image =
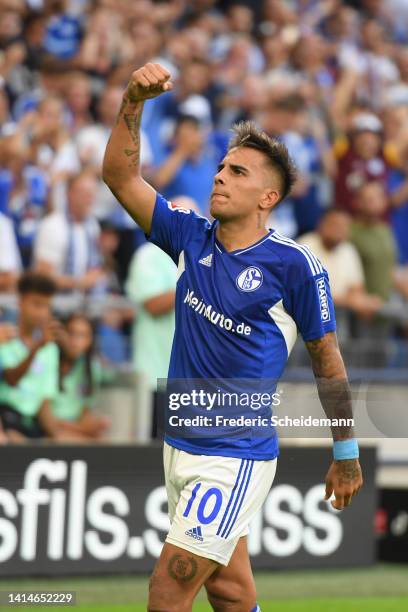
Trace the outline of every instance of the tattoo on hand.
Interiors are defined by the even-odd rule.
[[[351,460],[342,460],[336,462],[339,474],[339,485],[348,484],[352,482],[358,478],[360,473],[359,464],[353,459]]]
[[[196,561],[193,557],[189,556],[184,557],[182,554],[174,554],[170,559],[167,567],[168,573],[173,579],[178,580],[183,582],[187,582],[191,580],[196,576],[198,567]]]

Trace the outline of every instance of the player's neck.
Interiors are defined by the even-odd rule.
[[[248,227],[247,223],[244,229],[241,224],[232,222],[230,223],[218,223],[216,231],[216,238],[223,246],[227,252],[243,249],[251,246],[269,233],[269,231],[264,227]]]

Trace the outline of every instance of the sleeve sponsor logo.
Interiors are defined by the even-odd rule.
[[[331,318],[328,299],[325,281],[325,277],[321,277],[316,280],[316,284],[318,295],[320,308],[321,318],[322,322],[328,322]]]

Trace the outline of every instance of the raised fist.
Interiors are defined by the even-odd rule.
[[[133,72],[127,88],[127,96],[130,101],[137,102],[156,97],[163,93],[172,89],[173,85],[170,80],[170,73],[159,64],[148,63],[134,72]]]

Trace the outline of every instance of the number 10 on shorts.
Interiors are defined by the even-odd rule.
[[[217,516],[218,515],[222,505],[222,492],[217,487],[211,487],[203,495],[197,507],[197,520],[202,524],[208,524],[214,521]],[[188,517],[193,506],[198,492],[201,487],[201,483],[197,483],[192,491],[191,495],[183,515],[184,517]],[[205,511],[207,504],[215,496],[215,502],[212,510],[206,516]]]

